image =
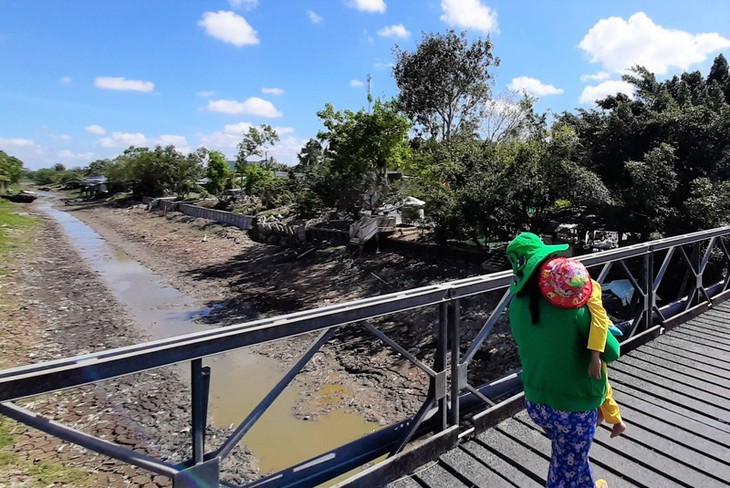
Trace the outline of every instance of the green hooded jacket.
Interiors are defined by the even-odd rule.
[[[561,411],[589,411],[597,408],[603,403],[606,389],[606,375],[604,367],[601,379],[590,377],[588,371],[590,352],[587,347],[591,315],[586,306],[576,309],[563,309],[551,305],[544,299],[540,299],[540,321],[533,326],[529,305],[529,296],[514,296],[509,309],[509,317],[513,336],[516,342],[523,369],[521,376],[526,398],[533,403],[544,404]],[[612,335],[608,333],[605,350],[601,357],[606,363],[618,359],[620,352],[619,343]]]

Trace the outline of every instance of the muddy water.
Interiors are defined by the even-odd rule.
[[[177,336],[210,328],[194,322],[195,317],[206,315],[210,310],[161,281],[159,277],[124,253],[115,250],[87,225],[69,213],[53,208],[50,202],[42,201],[39,207],[59,223],[81,256],[97,271],[118,300],[128,309],[143,332],[155,339]],[[262,473],[274,472],[302,461],[375,430],[378,426],[367,422],[354,412],[339,408],[315,421],[295,419],[290,412],[300,393],[290,385],[242,440],[257,458]],[[204,364],[211,367],[211,389],[209,411],[214,424],[219,427],[237,426],[283,375],[286,365],[244,349],[204,359]],[[315,401],[324,405],[337,396],[339,386],[329,385],[316,394]]]

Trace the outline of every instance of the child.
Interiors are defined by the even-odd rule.
[[[588,374],[593,377],[600,379],[606,372],[606,366],[599,356],[605,348],[607,334],[609,330],[616,335],[621,335],[620,331],[614,327],[602,304],[601,288],[599,283],[591,279],[585,266],[578,261],[557,257],[546,261],[541,268],[539,286],[543,295],[551,304],[563,308],[578,308],[586,304],[591,314],[591,322],[587,347],[591,352]],[[599,410],[599,423],[604,420],[613,425],[610,437],[616,437],[626,430],[626,425],[621,419],[619,407],[613,398],[610,385],[606,375],[606,388],[605,399]]]

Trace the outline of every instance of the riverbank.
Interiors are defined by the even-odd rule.
[[[218,326],[417,287],[478,274],[478,269],[439,262],[426,262],[391,253],[381,253],[356,259],[349,256],[343,247],[288,249],[253,242],[240,230],[173,213],[149,213],[143,204],[122,207],[92,206],[62,208],[91,226],[111,245],[154,271],[162,280],[187,295],[205,302],[213,312],[200,320]],[[30,309],[39,319],[40,328],[30,341],[38,351],[25,352],[7,364],[16,365],[144,341],[126,311],[117,303],[96,274],[83,264],[54,223],[40,216],[42,232],[34,238],[33,256],[19,260],[11,281],[14,293],[23,299],[17,310]],[[354,410],[367,420],[383,425],[406,418],[420,406],[428,385],[425,375],[356,325],[345,328],[318,353],[296,381],[301,396],[291,414],[312,421],[334,410]],[[139,450],[155,446],[163,453],[187,453],[188,401],[180,392],[187,392],[172,371],[153,372],[149,379],[129,377],[109,391],[91,387],[91,396],[69,398],[65,406],[80,400],[89,410],[55,412],[64,421],[67,414],[79,425],[94,428],[94,417],[115,411],[107,402],[112,396],[124,406],[122,417],[109,418],[100,424],[127,425],[132,418],[131,429],[103,433],[113,440],[133,441]],[[434,309],[393,316],[376,324],[426,363],[432,362],[435,342],[433,332],[437,317]],[[512,368],[517,355],[500,324],[477,356],[473,369],[491,380]],[[99,463],[79,453],[78,465],[91,468],[90,474],[108,476],[100,486],[119,481],[132,486],[165,486],[163,477],[139,478],[144,471],[106,461]],[[257,352],[278,360],[284,366],[291,363],[312,340],[305,336],[258,346]],[[465,304],[461,310],[464,336],[473,336],[483,323],[490,303]],[[235,456],[237,466],[227,467],[231,480],[250,480],[258,476],[252,457],[243,451]],[[20,328],[27,318],[17,315],[14,328]],[[159,419],[149,412],[165,412],[170,418]],[[48,398],[48,412],[58,399]],[[103,472],[94,471],[97,464],[105,467]]]
[[[28,206],[17,206],[15,212],[26,213],[35,220],[35,224],[13,233],[15,237],[33,245],[20,245],[5,260],[6,273],[0,279],[0,312],[4,319],[0,329],[1,367],[11,367],[137,343],[143,340],[130,316],[115,300],[96,274],[80,259],[54,221]],[[173,462],[180,461],[189,455],[189,400],[186,396],[187,389],[173,371],[167,369],[143,373],[67,391],[36,397],[20,403],[33,411],[81,430],[141,452],[163,457]],[[134,486],[153,488],[172,485],[168,479],[63,442],[3,417],[0,423],[0,487],[97,486],[121,487]],[[234,456],[235,466],[227,466],[230,479],[241,481],[256,479],[257,473],[251,454],[239,452]],[[210,429],[209,438],[220,437],[220,432]]]

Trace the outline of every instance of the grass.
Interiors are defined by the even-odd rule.
[[[19,205],[8,201],[4,199],[0,199],[0,276],[6,275],[6,266],[12,258],[12,254],[16,252],[24,246],[30,244],[31,240],[29,231],[35,226],[36,219],[32,217],[21,215],[15,213]]]
[[[0,486],[6,486],[2,483],[13,478],[23,481],[15,485],[27,488],[40,488],[60,484],[64,486],[91,486],[92,476],[80,468],[67,466],[60,462],[45,461],[35,462],[12,451],[19,437],[18,433],[21,429],[18,423],[0,414]],[[36,218],[15,213],[21,206],[0,198],[0,277],[6,275],[8,265],[12,263],[15,253],[24,246],[31,245]],[[4,293],[4,289],[0,287],[0,312],[12,305],[13,300]]]

